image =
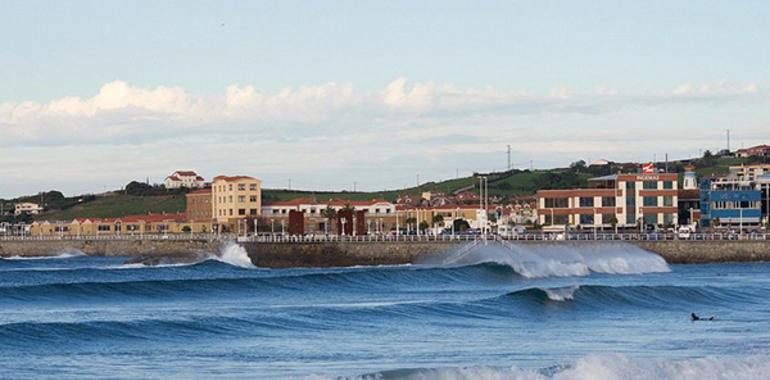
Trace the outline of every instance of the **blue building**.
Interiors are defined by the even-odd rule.
[[[709,179],[703,179],[700,185],[701,227],[756,227],[761,224],[762,216],[762,192],[742,185],[742,183],[730,181],[713,181]]]

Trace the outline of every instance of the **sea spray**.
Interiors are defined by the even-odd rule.
[[[234,242],[229,242],[221,249],[219,253],[210,257],[212,259],[235,266],[246,268],[256,268],[245,249],[240,245]]]
[[[592,272],[615,274],[635,274],[659,272],[668,272],[670,269],[664,259],[659,256],[629,244],[617,243],[546,243],[538,244],[516,243],[504,245],[491,241],[488,245],[477,244],[465,247],[426,259],[423,264],[451,267],[475,265],[485,263],[495,263],[508,266],[521,275],[528,278],[586,276]]]

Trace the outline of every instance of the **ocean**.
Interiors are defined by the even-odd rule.
[[[659,257],[626,244],[602,244],[571,247],[548,245],[505,247],[479,244],[443,254],[418,265],[313,269],[265,269],[253,267],[241,248],[232,244],[201,263],[152,267],[125,263],[123,257],[91,257],[68,251],[54,258],[0,259],[0,378],[129,378],[400,379],[764,379],[770,376],[770,263],[668,265]],[[691,312],[715,320],[692,322]]]

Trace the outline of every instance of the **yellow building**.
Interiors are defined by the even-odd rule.
[[[181,234],[186,233],[208,233],[212,231],[210,221],[200,222],[188,221],[184,214],[148,214],[142,215],[127,216],[118,218],[77,218],[71,221],[35,221],[30,226],[30,236],[70,236],[74,237],[85,236],[127,236]]]
[[[257,218],[261,213],[261,181],[252,177],[246,176],[225,176],[221,175],[214,178],[211,186],[212,192],[212,216],[219,225],[221,230],[223,225],[231,230],[240,220],[247,218]]]

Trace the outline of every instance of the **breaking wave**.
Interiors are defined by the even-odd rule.
[[[686,286],[659,285],[655,286],[641,285],[617,286],[593,285],[574,286],[545,288],[528,288],[508,293],[504,298],[545,302],[554,301],[562,302],[571,301],[598,307],[629,305],[637,307],[664,308],[673,306],[680,307],[684,305],[705,304],[751,303],[756,302],[758,298],[770,296],[768,292],[753,288],[748,288],[739,290],[719,287],[705,286],[694,287]]]
[[[492,367],[482,366],[443,368],[397,369],[378,373],[342,378],[346,379],[355,379],[454,380],[578,380],[622,380],[678,379],[687,380],[712,379],[750,380],[766,378],[770,370],[770,356],[729,357],[709,357],[685,359],[669,359],[635,358],[624,355],[589,355],[579,359],[573,363],[538,369],[523,369],[516,367]],[[320,376],[312,376],[308,379],[325,379]]]
[[[217,254],[209,256],[210,259],[216,260],[224,263],[243,268],[256,268],[248,255],[247,251],[243,247],[236,243],[230,242]]]
[[[517,273],[528,278],[581,276],[587,276],[592,272],[614,274],[638,274],[670,271],[669,266],[662,257],[629,244],[604,242],[599,244],[595,243],[528,244],[524,243],[480,245],[466,246],[447,253],[427,258],[423,264],[445,266],[470,266],[485,263],[494,263],[510,267]]]

